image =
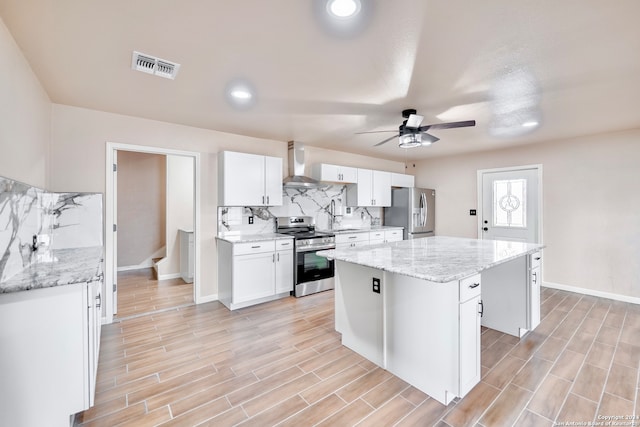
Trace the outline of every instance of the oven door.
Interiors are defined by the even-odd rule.
[[[296,274],[296,284],[298,284],[325,279],[334,277],[334,260],[330,260],[327,258],[316,255],[316,251],[296,252],[297,261]]]

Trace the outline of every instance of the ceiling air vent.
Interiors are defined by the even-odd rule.
[[[170,79],[175,79],[181,64],[174,63],[135,51],[134,50],[132,57],[132,69]]]

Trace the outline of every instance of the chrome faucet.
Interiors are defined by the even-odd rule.
[[[335,222],[335,200],[333,199],[331,199],[329,209],[330,218],[330,222],[329,226],[331,230],[333,230]]]

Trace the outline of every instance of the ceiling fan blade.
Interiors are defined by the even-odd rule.
[[[476,122],[475,120],[469,120],[467,121],[460,121],[456,122],[440,123],[422,126],[418,129],[421,131],[425,131],[431,129],[448,129],[453,128],[468,127],[475,126]]]
[[[422,145],[425,146],[430,145],[440,140],[440,138],[425,132],[421,132],[421,137]]]
[[[424,118],[423,116],[415,114],[410,114],[405,125],[406,127],[411,128],[419,128]]]
[[[376,133],[393,132],[398,132],[397,128],[396,130],[387,130],[375,131],[359,132],[354,133],[356,134],[365,134]]]
[[[392,140],[392,139],[396,138],[400,136],[401,135],[397,134],[380,142],[379,143],[374,145],[376,147],[384,144]]]

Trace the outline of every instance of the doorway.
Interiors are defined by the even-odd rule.
[[[105,205],[105,286],[105,316],[104,323],[112,323],[115,314],[121,318],[146,312],[163,310],[194,302],[198,304],[200,269],[200,250],[199,246],[200,206],[199,190],[200,182],[200,162],[199,153],[125,144],[107,143],[106,159],[107,163]],[[141,154],[158,155],[166,160],[166,197],[164,201],[166,208],[166,242],[160,253],[148,254],[147,258],[140,263],[141,269],[136,269],[137,264],[118,272],[118,233],[127,231],[125,227],[119,230],[118,220],[119,214],[118,181],[118,152],[122,154]],[[128,300],[122,311],[118,307],[119,291],[123,291],[129,298],[138,293],[141,300],[148,299],[140,307],[132,308],[135,304]],[[180,254],[182,246],[188,247],[185,243],[181,244],[182,234],[186,235],[189,249]],[[180,259],[185,258],[185,254],[189,255],[189,261],[181,264]],[[189,281],[193,282],[187,287],[178,285]],[[190,205],[189,209],[178,209],[184,205]],[[149,304],[148,297],[157,299]],[[128,233],[132,232],[130,227]]]
[[[518,241],[529,243],[542,243],[542,165],[529,165],[509,168],[478,170],[478,205],[479,209],[478,224],[478,235],[480,239]]]

